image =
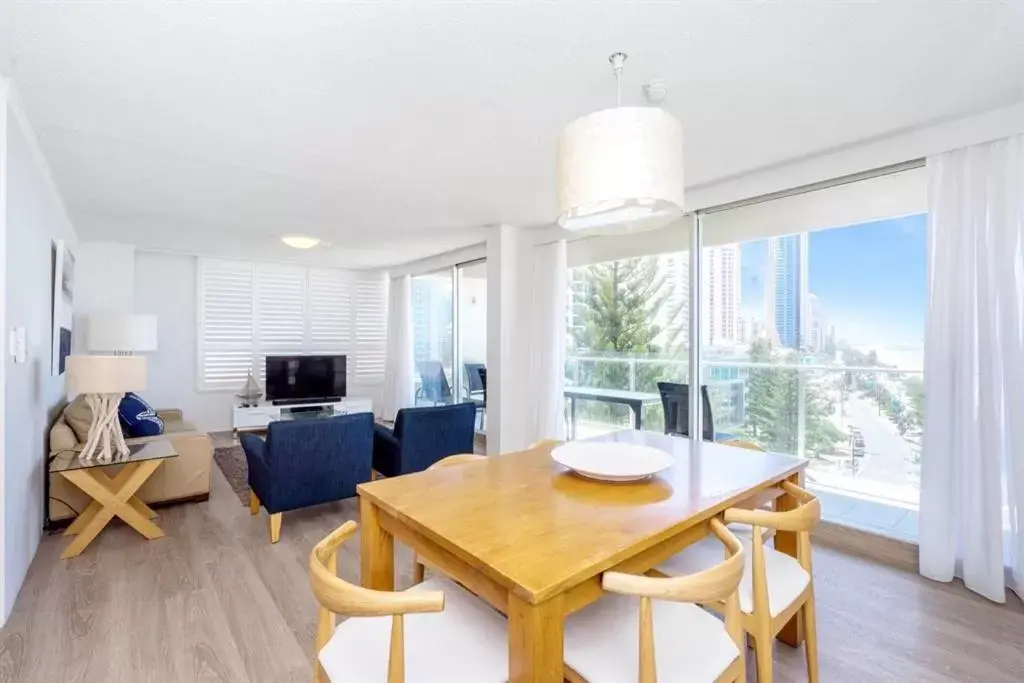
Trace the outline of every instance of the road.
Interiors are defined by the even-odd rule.
[[[918,467],[910,462],[916,447],[899,434],[897,427],[884,414],[879,415],[877,404],[870,400],[854,394],[846,401],[846,413],[843,423],[844,428],[854,425],[859,428],[863,436],[865,447],[865,456],[859,459],[858,477],[895,485],[909,484],[918,480]]]

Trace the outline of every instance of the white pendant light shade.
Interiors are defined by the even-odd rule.
[[[571,122],[561,137],[558,150],[558,181],[559,225],[567,230],[598,234],[639,232],[661,228],[683,214],[684,189],[682,126],[675,117],[658,107],[618,107],[593,113]]]

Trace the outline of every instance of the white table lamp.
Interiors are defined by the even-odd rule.
[[[110,313],[100,313],[87,316],[86,349],[93,352],[133,353],[155,351],[157,347],[157,318],[153,315]]]
[[[66,373],[69,393],[83,394],[92,414],[89,435],[80,455],[82,460],[110,461],[113,457],[112,450],[122,457],[129,453],[118,418],[119,402],[126,392],[142,390],[146,385],[146,358],[139,356],[72,355],[67,358]]]

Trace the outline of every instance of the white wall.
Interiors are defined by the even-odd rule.
[[[486,363],[487,355],[487,283],[486,274],[482,277],[470,277],[463,275],[459,288],[459,332],[461,343],[461,354],[463,363]]]
[[[196,387],[197,337],[197,257],[138,251],[135,255],[135,311],[157,315],[158,350],[147,355],[148,381],[144,397],[156,408],[182,408],[186,418],[202,431],[230,430],[231,426],[231,409],[235,400],[232,392],[199,392]]]
[[[0,153],[0,182],[6,185],[6,203],[0,195],[0,210],[5,220],[4,286],[2,335],[21,325],[27,330],[28,350],[26,363],[14,363],[5,352],[3,356],[3,393],[2,452],[0,456],[2,475],[2,562],[0,580],[0,622],[6,621],[39,543],[42,534],[48,425],[65,398],[64,377],[51,377],[52,247],[54,239],[64,239],[74,252],[77,239],[53,182],[48,168],[21,109],[12,95],[5,106],[6,130],[1,137],[7,153]]]
[[[74,339],[75,348],[84,349],[88,315],[103,312],[130,313],[149,313],[149,311],[135,308],[135,246],[111,242],[95,242],[81,241],[78,246],[76,260],[77,289],[76,293]]]
[[[148,382],[144,397],[156,408],[180,408],[187,419],[202,431],[222,431],[231,429],[231,410],[236,400],[233,394],[242,387],[224,392],[197,391],[197,271],[198,257],[157,252],[135,251],[135,312],[157,316],[158,351],[148,354]],[[350,375],[349,396],[371,398],[376,412],[380,409],[383,393],[383,384],[363,385],[355,383]]]

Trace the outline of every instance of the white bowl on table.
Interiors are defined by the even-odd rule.
[[[602,442],[572,441],[554,448],[551,452],[551,457],[557,462],[572,471],[586,478],[611,482],[627,482],[644,480],[672,466],[674,462],[672,456],[665,452],[649,446],[617,442]]]

